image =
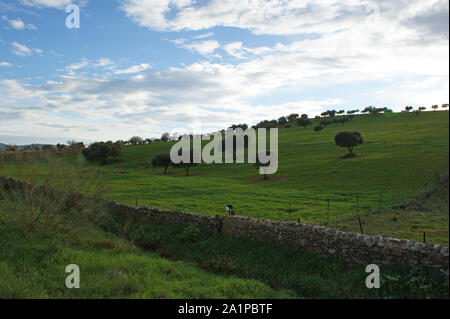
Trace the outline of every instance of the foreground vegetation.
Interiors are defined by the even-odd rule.
[[[363,267],[349,265],[313,254],[256,242],[245,238],[237,239],[222,235],[208,234],[194,227],[154,224],[143,224],[134,220],[115,217],[106,213],[96,201],[81,202],[72,200],[63,192],[53,194],[51,198],[37,189],[21,192],[3,188],[0,204],[0,298],[448,298],[448,282],[440,275],[418,268],[382,267],[381,289],[366,289],[365,283],[366,274]],[[65,288],[66,268],[69,264],[79,265],[81,272],[81,289],[69,289]],[[58,214],[40,208],[56,201],[63,203]],[[48,218],[60,221],[46,228]]]

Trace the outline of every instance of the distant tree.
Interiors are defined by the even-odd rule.
[[[85,144],[82,142],[77,142],[73,140],[72,141],[68,141],[67,143],[69,146],[69,150],[72,152],[81,152],[84,148],[85,150]]]
[[[340,110],[336,113],[339,115],[346,113],[345,112],[345,110]]]
[[[435,111],[440,107],[437,105],[432,105],[431,108]]]
[[[25,145],[27,146],[24,146],[23,150],[26,151],[32,151],[32,149],[30,145]]]
[[[329,117],[335,117],[337,112],[335,111],[337,110],[329,110],[326,112]]]
[[[296,120],[297,124],[298,125],[304,127],[306,127],[311,124],[311,120],[307,117],[309,116],[305,114],[302,114],[302,116]]]
[[[260,122],[253,127],[254,129],[261,128],[276,128],[278,125],[278,121],[276,120],[267,121],[269,120],[265,120]]]
[[[441,108],[445,109],[449,107],[449,104],[443,104],[442,103]]]
[[[287,115],[287,120],[290,122],[295,122],[299,116],[299,114],[293,114],[295,113],[291,114],[288,116]]]
[[[229,127],[232,128],[234,130],[238,128],[240,128],[245,131],[246,130],[248,129],[248,125],[246,124],[240,124],[236,125],[234,124],[231,126]]]
[[[426,110],[426,107],[418,107],[418,108],[415,112],[418,117],[422,111]]]
[[[60,152],[61,152],[66,149],[66,145],[65,144],[61,144],[59,142],[56,146],[57,150]]]
[[[314,127],[314,131],[318,133],[324,129],[325,128],[321,125],[316,126]]]
[[[165,176],[168,168],[172,163],[171,159],[170,158],[170,154],[168,153],[161,153],[157,155],[152,159],[151,164],[154,167],[163,167],[164,169],[164,174]]]
[[[18,146],[13,144],[8,144],[10,145],[6,145],[6,151],[14,152],[18,150]]]
[[[129,143],[132,145],[139,145],[143,144],[143,139],[141,137],[137,136],[132,136],[134,137],[130,138]]]
[[[351,156],[352,154],[353,156],[353,151],[354,147],[355,147],[362,144],[363,143],[363,139],[360,133],[358,132],[339,132],[334,138],[336,145],[347,148]]]
[[[41,150],[41,146],[37,144],[31,144],[31,146],[32,150],[36,151]]]
[[[161,141],[166,142],[168,141],[170,137],[170,133],[167,132],[163,134],[161,138]]]
[[[47,151],[53,151],[55,150],[55,146],[53,145],[43,145],[42,148],[42,150]]]
[[[125,146],[126,145],[125,141],[121,140],[116,140],[118,141],[114,142],[114,144],[119,145],[121,147]]]
[[[108,157],[114,157],[118,156],[122,153],[122,149],[120,145],[107,141],[109,142],[97,142],[92,144],[87,148],[83,149],[82,153],[86,160],[93,162],[98,162],[104,164],[106,163]]]
[[[406,112],[410,112],[413,108],[412,106],[406,106],[405,108]]]
[[[284,116],[280,117],[278,120],[278,124],[281,125],[285,125],[288,121],[286,117]]]
[[[320,121],[319,124],[321,126],[325,127],[333,123],[332,122],[330,119],[324,119]]]

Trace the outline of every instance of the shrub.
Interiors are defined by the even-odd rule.
[[[27,184],[23,187],[10,188],[0,185],[0,197],[4,202],[6,208],[0,218],[0,222],[13,224],[24,234],[34,234],[41,238],[53,238],[58,234],[75,234],[84,224],[98,221],[104,217],[104,211],[101,204],[97,199],[101,199],[104,195],[106,183],[100,177],[98,170],[86,169],[77,162],[73,165],[65,163],[61,160],[52,159],[50,164],[51,170],[47,176],[44,184],[40,186]],[[89,198],[82,196],[76,192],[87,193],[94,198]]]
[[[197,227],[191,226],[186,228],[185,228],[183,232],[179,235],[179,238],[184,241],[190,242],[194,242],[198,240],[199,239],[201,235],[201,230]]]
[[[321,125],[316,126],[314,127],[314,131],[319,133],[319,132],[323,130],[325,128]]]
[[[105,164],[108,157],[114,157],[119,156],[122,152],[122,148],[119,144],[115,144],[110,141],[108,142],[99,142],[91,144],[90,146],[82,151],[83,156],[89,161],[94,162],[99,162]]]
[[[151,164],[154,167],[163,167],[164,169],[164,174],[166,174],[168,167],[172,164],[169,153],[161,153],[157,155],[152,159]]]

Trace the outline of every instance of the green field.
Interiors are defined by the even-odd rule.
[[[295,127],[279,129],[279,170],[268,180],[263,180],[258,171],[252,164],[215,164],[192,168],[190,177],[186,177],[182,169],[169,168],[168,174],[164,176],[162,168],[145,167],[157,153],[169,151],[173,143],[164,143],[126,147],[116,163],[102,166],[102,174],[109,180],[109,190],[107,198],[120,202],[169,209],[181,210],[212,215],[225,214],[225,204],[233,204],[236,214],[276,220],[289,220],[288,208],[290,203],[292,209],[291,220],[314,224],[327,225],[350,231],[359,232],[359,225],[356,219],[356,197],[359,196],[359,213],[362,217],[365,233],[418,240],[422,240],[423,232],[427,232],[427,242],[448,244],[448,212],[432,205],[423,210],[392,210],[393,206],[408,203],[425,190],[438,174],[448,171],[449,163],[449,116],[447,111],[423,112],[418,116],[412,113],[399,113],[376,116],[365,115],[357,117],[345,124],[330,125],[318,134],[310,128]],[[342,159],[347,150],[334,145],[334,135],[342,130],[362,132],[364,144],[356,148],[357,158]],[[17,175],[12,165],[5,164],[4,174]],[[329,199],[331,208],[326,207]]]
[[[421,199],[439,175],[448,171],[448,112],[426,112],[418,116],[414,114],[387,114],[383,116],[360,116],[345,125],[331,126],[319,133],[297,127],[279,129],[279,172],[265,181],[252,164],[218,164],[195,167],[187,178],[182,169],[170,168],[168,175],[162,175],[162,168],[152,168],[147,165],[156,154],[169,151],[173,142],[125,147],[121,156],[111,164],[87,168],[80,155],[51,159],[44,153],[33,153],[29,160],[19,160],[23,154],[17,152],[15,160],[0,158],[0,175],[11,176],[37,184],[49,178],[52,185],[68,193],[76,190],[86,171],[88,176],[96,169],[108,183],[106,197],[120,202],[215,215],[225,214],[225,204],[233,204],[237,214],[276,220],[289,220],[288,204],[292,209],[291,219],[353,231],[359,231],[356,215],[356,193],[359,198],[359,209],[365,233],[421,240],[425,230],[428,243],[448,243],[448,182],[435,193]],[[382,273],[382,288],[376,291],[365,288],[365,272],[363,268],[304,252],[222,235],[217,236],[181,226],[150,224],[112,218],[100,223],[81,216],[79,226],[61,212],[63,224],[77,226],[69,233],[54,231],[46,239],[6,216],[17,206],[20,215],[29,220],[27,197],[18,196],[18,203],[6,205],[6,201],[0,201],[0,298],[316,298],[448,298],[448,281],[422,270],[384,267]],[[357,158],[342,159],[347,150],[334,146],[333,135],[342,130],[361,132],[366,142],[356,150]],[[65,265],[77,263],[83,268],[83,290],[70,290],[64,287]]]

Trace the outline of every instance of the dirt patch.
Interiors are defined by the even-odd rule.
[[[119,163],[123,162],[123,159],[108,159],[107,161],[106,159],[105,165],[110,164]]]
[[[356,159],[365,157],[365,155],[363,154],[348,154],[348,153],[342,156],[336,157],[335,158],[335,159],[344,160]]]
[[[131,172],[123,170],[117,170],[119,171],[114,171],[114,174],[124,175],[131,174]]]
[[[261,183],[265,182],[270,183],[268,182],[273,182],[287,178],[287,176],[269,176],[269,178],[268,179],[264,179],[262,175],[260,176],[255,178],[247,179],[247,181]]]
[[[140,162],[135,164],[131,167],[134,168],[148,168],[151,166],[148,163],[144,162]]]

